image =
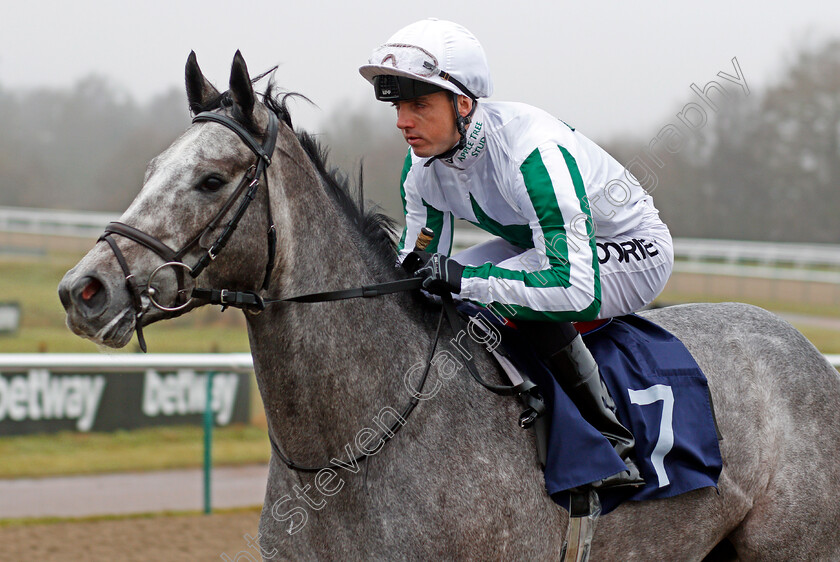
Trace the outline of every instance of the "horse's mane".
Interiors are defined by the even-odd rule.
[[[363,201],[363,192],[361,176],[358,185],[358,197],[354,197],[349,177],[336,168],[327,168],[328,150],[322,146],[306,131],[295,132],[302,147],[307,154],[321,177],[326,191],[335,205],[350,221],[358,230],[363,239],[367,240],[383,260],[392,268],[396,262],[397,247],[394,237],[395,220],[381,212],[376,205],[365,211],[357,201]]]
[[[319,174],[326,192],[335,205],[356,228],[361,237],[368,242],[380,262],[390,268],[394,266],[397,254],[397,245],[394,238],[395,220],[384,214],[378,206],[373,206],[367,210],[363,210],[363,188],[361,175],[358,184],[355,198],[349,177],[337,168],[329,167],[327,163],[328,150],[309,134],[305,131],[295,131],[287,104],[288,99],[298,97],[309,100],[303,96],[293,92],[276,93],[273,82],[268,85],[263,97],[264,104],[294,131],[301,145]]]
[[[394,238],[395,221],[390,217],[382,213],[380,207],[372,206],[367,210],[362,208],[363,190],[361,176],[355,194],[349,177],[337,168],[329,167],[327,163],[328,150],[305,131],[296,131],[293,126],[287,102],[290,98],[300,98],[309,101],[305,96],[294,92],[278,92],[271,81],[262,95],[265,106],[276,114],[278,118],[294,131],[297,138],[321,178],[324,189],[336,207],[357,230],[362,240],[366,241],[379,265],[386,265],[392,269],[396,262],[397,252],[397,245]],[[223,107],[230,108],[233,118],[242,124],[255,135],[262,133],[250,117],[243,114],[237,105],[233,103],[229,92],[225,92],[205,103],[190,109],[196,114],[203,111],[209,111]]]
[[[327,162],[328,149],[324,147],[306,131],[295,131],[286,102],[289,98],[300,97],[309,101],[305,96],[292,92],[274,95],[274,83],[269,83],[264,96],[264,103],[271,110],[294,131],[301,145],[319,174],[326,192],[338,210],[345,215],[356,228],[361,239],[367,242],[366,246],[372,251],[372,255],[362,253],[370,265],[372,260],[382,272],[402,274],[403,270],[395,267],[398,253],[397,245],[394,235],[396,222],[390,217],[381,212],[377,205],[365,210],[363,206],[363,190],[361,173],[355,198],[349,177],[337,168],[328,167]],[[420,291],[410,291],[410,297],[417,306],[415,310],[419,313],[425,313],[427,319],[436,318],[439,311],[438,306],[422,295]]]

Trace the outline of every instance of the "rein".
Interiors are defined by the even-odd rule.
[[[269,111],[269,122],[264,143],[260,145],[242,125],[225,115],[203,111],[193,118],[193,122],[208,121],[220,124],[235,132],[257,157],[257,162],[248,169],[239,184],[222,207],[199,234],[177,251],[156,238],[136,228],[120,222],[109,223],[99,240],[107,242],[114,254],[125,276],[125,282],[135,310],[135,328],[142,351],[146,352],[147,348],[142,332],[142,318],[147,310],[142,303],[143,290],[139,286],[113,236],[120,235],[148,248],[166,262],[154,270],[147,281],[146,294],[152,305],[164,311],[182,311],[194,298],[208,303],[255,312],[263,311],[267,305],[282,302],[314,303],[357,298],[371,298],[394,293],[421,289],[422,279],[412,278],[347,289],[307,294],[280,299],[265,299],[254,291],[234,291],[223,289],[193,288],[189,299],[185,299],[184,270],[193,278],[197,278],[225,247],[251,202],[255,199],[262,176],[268,188],[267,170],[275,148],[279,125],[277,116]],[[380,436],[381,442],[376,452],[398,433],[418,404],[431,367],[445,316],[455,338],[461,330],[460,319],[449,294],[442,296],[443,303],[434,338],[419,389],[412,395],[401,416]],[[464,357],[469,373],[483,387],[498,395],[519,397],[527,407],[520,416],[519,423],[522,428],[528,428],[545,409],[535,384],[526,377],[517,385],[496,385],[488,383],[479,375],[471,356]],[[151,285],[155,277],[164,267],[174,267],[178,284],[177,305],[173,307],[164,306],[156,300],[156,289]],[[276,243],[276,230],[268,203],[267,208],[267,221],[268,253],[262,290],[267,289],[275,261]],[[269,439],[274,453],[291,469],[302,472],[316,472],[335,465],[330,464],[318,467],[307,466],[295,462],[283,453],[269,430]],[[239,204],[231,219],[225,224],[224,229],[212,244],[206,245],[201,240],[210,236],[238,199]],[[207,250],[191,268],[181,260],[196,244]],[[375,453],[362,452],[353,459],[355,463]]]
[[[440,338],[444,316],[455,338],[462,331],[460,317],[454,305],[451,295],[441,296],[443,304],[438,320],[435,334],[419,387],[412,396],[400,417],[386,430],[379,435],[379,444],[373,453],[363,452],[354,457],[353,464],[379,452],[386,442],[392,439],[405,424],[418,403],[428,376]],[[468,371],[476,382],[489,391],[502,396],[517,396],[526,407],[519,417],[519,425],[524,429],[531,427],[538,417],[545,412],[545,405],[538,392],[538,386],[524,375],[521,382],[515,385],[497,385],[486,382],[479,374],[471,355],[462,355]],[[298,302],[307,303],[324,302],[356,298],[370,298],[387,294],[419,289],[422,285],[422,279],[412,278],[404,280],[383,283],[355,288],[302,295],[283,299],[260,301],[264,305],[279,302]],[[311,473],[336,466],[332,463],[314,467],[297,463],[284,454],[269,430],[269,439],[273,451],[288,468],[301,472]],[[244,294],[259,296],[249,292]],[[227,306],[237,306],[230,302]]]

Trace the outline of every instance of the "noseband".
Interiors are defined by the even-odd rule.
[[[197,235],[180,249],[176,251],[156,238],[136,228],[120,222],[110,222],[100,238],[109,244],[125,276],[126,287],[131,295],[135,314],[135,328],[141,349],[145,352],[147,348],[142,332],[142,318],[148,308],[143,306],[142,299],[144,291],[133,276],[127,262],[112,235],[121,235],[149,249],[163,259],[165,263],[154,270],[147,281],[145,293],[153,306],[165,311],[177,311],[190,304],[184,286],[184,270],[195,279],[223,250],[250,204],[255,199],[260,183],[260,177],[265,177],[266,188],[268,184],[267,170],[275,148],[279,125],[277,116],[269,110],[269,120],[264,142],[259,144],[247,129],[232,118],[214,112],[201,112],[193,118],[192,123],[204,121],[219,123],[236,133],[258,159],[246,172],[239,184],[219,211]],[[165,267],[174,267],[178,285],[176,307],[165,307],[155,300],[156,293],[151,280]],[[267,289],[274,265],[276,246],[276,230],[271,213],[271,206],[267,204],[267,224],[268,254],[262,288]],[[210,236],[238,200],[239,204],[230,220],[224,225],[224,229],[209,246],[201,242]],[[206,250],[192,268],[183,262],[183,257],[197,245]]]

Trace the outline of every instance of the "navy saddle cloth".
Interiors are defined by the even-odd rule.
[[[618,417],[632,432],[636,439],[635,460],[646,483],[642,488],[622,492],[606,490],[599,492],[603,513],[607,513],[626,500],[638,501],[673,496],[704,487],[716,487],[722,464],[717,432],[706,377],[682,342],[661,327],[637,315],[612,318],[608,323],[584,335],[584,340],[598,363],[602,376],[615,402]],[[547,407],[548,429],[545,483],[547,491],[558,504],[568,508],[569,489],[624,471],[625,465],[605,438],[582,418],[576,407],[555,381],[550,372],[536,358],[528,344],[518,337],[516,330],[502,326],[487,311],[464,311],[492,322],[502,335],[502,345],[512,361],[538,385]]]

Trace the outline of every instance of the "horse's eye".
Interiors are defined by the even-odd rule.
[[[227,182],[221,178],[217,176],[211,176],[203,180],[203,182],[199,184],[198,188],[202,191],[209,192],[214,192],[220,190]]]

